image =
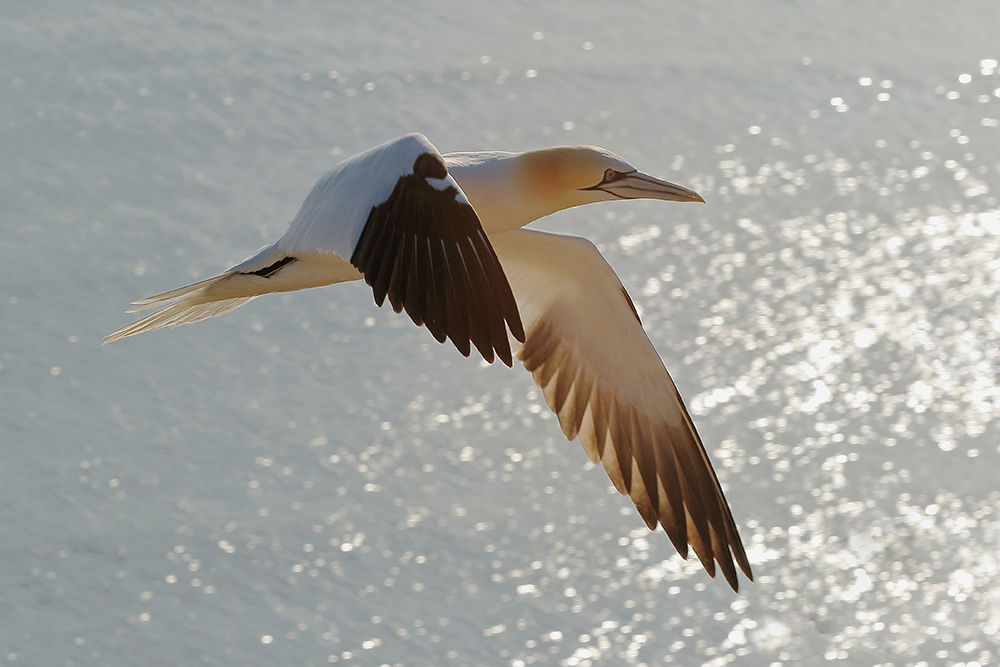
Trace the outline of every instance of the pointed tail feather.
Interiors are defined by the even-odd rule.
[[[126,312],[136,312],[159,306],[166,306],[161,309],[108,335],[105,340],[104,344],[151,330],[167,327],[172,327],[195,322],[232,311],[256,297],[257,295],[234,297],[219,299],[217,294],[211,297],[207,293],[211,288],[235,275],[228,273],[203,281],[134,302],[134,307]]]
[[[148,297],[132,302],[132,307],[125,312],[132,313],[164,305],[178,301],[187,296],[192,295],[197,292],[203,292],[208,288],[233,274],[227,273],[152,296]]]

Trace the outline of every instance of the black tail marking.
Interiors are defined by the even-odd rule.
[[[266,278],[270,277],[287,265],[298,260],[297,258],[290,256],[286,256],[269,266],[253,272],[244,272],[243,275],[255,275]]]

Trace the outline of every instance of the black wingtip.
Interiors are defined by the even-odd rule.
[[[726,580],[735,592],[738,592],[739,587],[737,573],[731,555],[727,546],[724,546],[724,552],[715,556]]]
[[[675,535],[668,531],[666,532],[671,542],[681,557],[686,560],[689,555],[689,551],[688,544],[686,540],[686,534],[682,535]]]
[[[520,318],[519,312],[515,309],[513,320],[510,318],[507,319],[508,327],[512,335],[519,343],[524,344],[526,341],[526,337],[522,322]]]

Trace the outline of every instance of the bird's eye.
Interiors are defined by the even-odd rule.
[[[604,182],[610,182],[614,180],[617,176],[617,172],[610,168],[605,171],[604,178]]]

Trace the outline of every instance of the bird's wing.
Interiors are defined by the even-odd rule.
[[[690,544],[711,576],[717,561],[731,587],[739,589],[733,557],[751,581],[751,570],[735,524],[712,465],[681,398],[662,361],[643,330],[629,296],[616,275],[592,243],[583,239],[518,229],[492,237],[492,242],[517,299],[527,336],[518,356],[543,391],[548,406],[555,412],[567,439],[579,438],[592,462],[601,462],[618,491],[631,497],[650,529],[660,523],[684,558]]]
[[[381,306],[387,297],[396,312],[405,310],[417,325],[425,324],[440,343],[449,337],[463,355],[470,355],[470,341],[490,363],[497,355],[509,366],[512,362],[507,330],[520,342],[525,337],[512,292],[475,210],[448,171],[442,156],[423,135],[412,134],[377,147],[339,164],[314,186],[278,247],[291,256],[308,251],[335,252],[355,266],[373,289],[376,302]]]

